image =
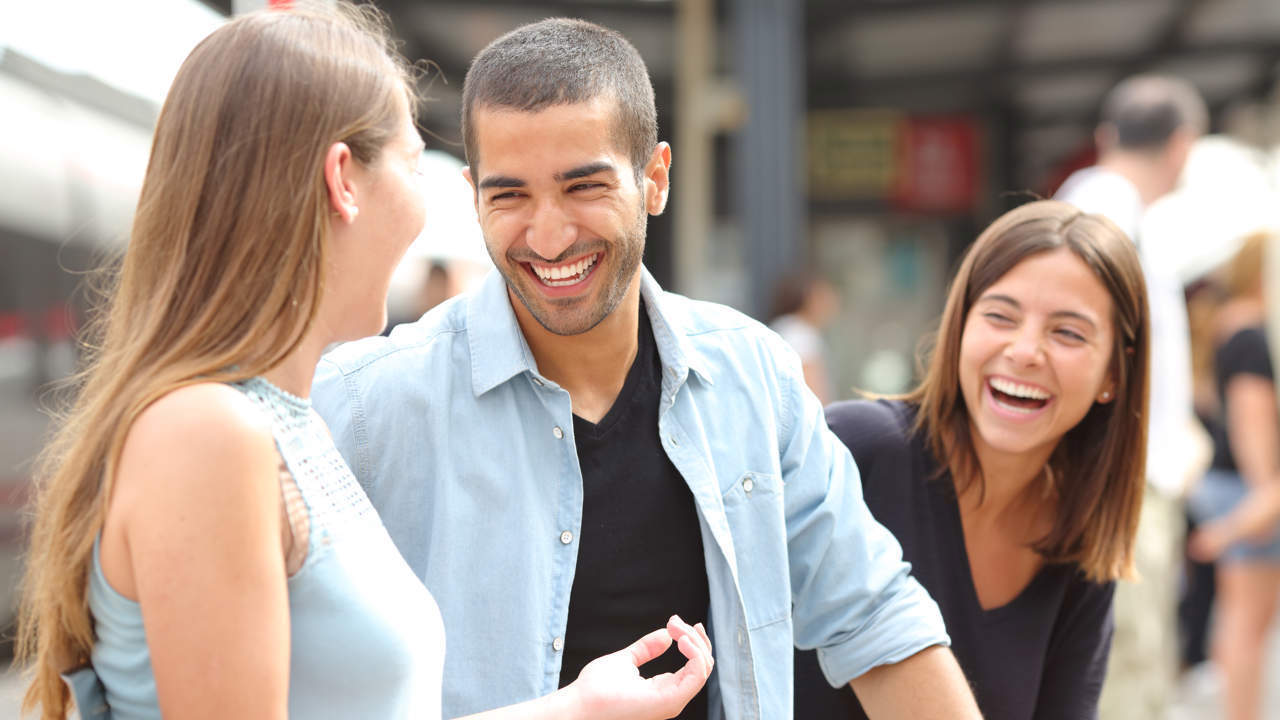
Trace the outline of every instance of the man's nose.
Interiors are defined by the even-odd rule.
[[[526,245],[541,257],[547,260],[553,260],[557,258],[577,240],[577,227],[561,203],[556,199],[547,199],[538,202],[526,232]]]

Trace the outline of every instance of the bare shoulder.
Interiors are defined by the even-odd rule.
[[[245,396],[230,386],[218,383],[199,383],[170,392],[147,407],[134,422],[127,435],[117,472],[117,491],[126,498],[135,490],[161,501],[174,499],[209,500],[218,495],[258,491],[262,479],[274,477],[277,461],[268,418]]]

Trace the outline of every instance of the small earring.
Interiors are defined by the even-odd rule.
[[[1108,402],[1111,398],[1111,391],[1104,391],[1100,397],[1100,402]]]

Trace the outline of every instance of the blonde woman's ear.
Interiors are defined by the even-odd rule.
[[[328,191],[330,207],[333,215],[340,217],[347,223],[354,221],[359,212],[356,202],[355,187],[349,174],[353,158],[349,148],[345,143],[339,142],[331,145],[326,153],[324,168],[325,185]]]

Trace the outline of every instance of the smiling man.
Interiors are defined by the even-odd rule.
[[[792,711],[792,645],[816,649],[832,684],[852,683],[873,718],[977,718],[977,711],[949,649],[937,606],[910,575],[895,539],[871,517],[862,499],[858,472],[846,448],[827,430],[820,405],[804,384],[798,358],[776,335],[734,310],[665,293],[641,265],[648,215],[664,211],[672,149],[658,141],[651,83],[636,49],[612,31],[577,20],[549,20],[516,29],[479,53],[464,82],[462,125],[479,222],[497,270],[476,293],[456,299],[390,334],[340,348],[322,362],[312,396],[407,561],[423,578],[441,607],[449,637],[444,689],[446,718],[535,697],[573,680],[588,660],[626,645],[673,614],[708,624],[715,649],[716,673],[680,718],[790,718]],[[672,669],[658,660],[645,673]]]

